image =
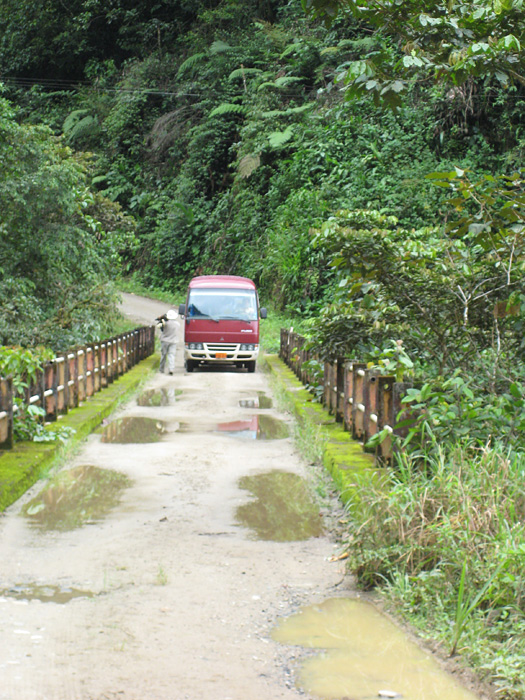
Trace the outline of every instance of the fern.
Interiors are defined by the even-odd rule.
[[[68,135],[68,140],[72,142],[76,140],[86,138],[94,135],[99,132],[99,126],[97,118],[89,115],[79,121],[73,128]]]
[[[217,107],[212,110],[209,115],[209,118],[217,116],[232,114],[246,114],[246,109],[244,106],[230,103],[223,103]]]
[[[301,46],[302,42],[294,42],[286,47],[286,48],[282,53],[281,52],[280,59],[282,59],[286,57],[291,54],[295,53],[297,49]]]
[[[93,136],[99,132],[99,124],[97,118],[92,116],[85,110],[74,110],[66,119],[63,126],[63,131],[69,142],[73,142],[77,140]]]
[[[66,134],[71,131],[78,122],[83,118],[89,114],[88,110],[82,109],[71,112],[65,120],[63,126],[63,132]]]
[[[233,71],[229,76],[228,80],[233,80],[238,78],[242,78],[246,76],[262,74],[263,70],[256,68],[241,68]]]
[[[285,87],[291,84],[298,82],[302,82],[304,78],[293,76],[281,76],[275,80],[275,85],[278,87]]]
[[[249,178],[252,173],[260,164],[260,154],[250,154],[243,157],[239,163],[238,168],[238,172],[240,177],[243,179]]]
[[[180,66],[178,70],[177,77],[179,77],[185,72],[191,68],[202,59],[207,57],[207,53],[197,53],[185,60]]]
[[[294,76],[281,76],[273,82],[265,82],[261,84],[258,88],[259,91],[265,87],[271,87],[282,88],[294,83],[303,81],[303,78]]]
[[[265,82],[260,84],[257,89],[259,91],[266,87],[275,87],[275,83],[273,82]]]
[[[214,55],[220,53],[222,53],[233,50],[231,46],[225,42],[220,40],[218,40],[213,42],[210,48],[210,54]]]
[[[270,144],[273,148],[277,148],[287,142],[292,138],[293,134],[293,126],[289,125],[284,131],[276,131],[269,134],[268,139]]]
[[[315,102],[310,102],[301,106],[289,108],[285,110],[273,110],[261,113],[262,118],[270,118],[279,117],[290,116],[303,113],[315,106]]]

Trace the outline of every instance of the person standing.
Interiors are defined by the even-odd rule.
[[[180,324],[177,320],[178,316],[176,310],[170,309],[160,321],[158,325],[161,330],[161,356],[159,372],[164,373],[167,362],[169,374],[173,375],[175,368],[175,363],[176,347],[179,335],[180,328]]]

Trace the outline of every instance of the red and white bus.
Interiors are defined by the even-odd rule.
[[[233,364],[254,373],[259,350],[259,319],[267,318],[266,308],[260,308],[256,287],[253,281],[244,277],[221,275],[197,276],[190,281],[186,303],[179,306],[179,314],[184,317],[184,356],[186,372],[191,372],[200,365],[207,363],[216,363]]]

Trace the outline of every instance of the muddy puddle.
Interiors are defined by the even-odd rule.
[[[192,432],[215,432],[238,438],[250,440],[270,440],[283,439],[289,436],[289,431],[287,425],[283,422],[270,416],[262,415],[255,415],[244,419],[214,424],[192,423],[181,423],[178,431],[187,433]]]
[[[123,490],[131,485],[131,480],[126,476],[117,472],[101,469],[94,466],[82,466],[59,472],[39,494],[22,508],[22,513],[32,525],[44,531],[69,531],[87,524],[99,522],[119,503]]]
[[[150,390],[143,393],[137,398],[137,404],[142,407],[162,407],[175,405],[178,397],[182,394],[182,390],[173,388],[164,388],[156,390]]]
[[[163,434],[166,430],[165,422],[156,419],[143,417],[124,417],[115,420],[96,432],[101,432],[102,436],[101,441],[107,443],[132,444],[139,444],[156,442],[160,441]]]
[[[244,419],[233,421],[217,423],[217,424],[197,422],[191,423],[182,422],[179,426],[179,432],[189,433],[196,432],[215,432],[246,440],[272,440],[283,439],[289,436],[289,431],[288,427],[284,422],[270,416],[264,415],[255,415]]]
[[[256,539],[280,542],[298,541],[320,536],[324,530],[318,507],[313,502],[304,479],[294,474],[281,471],[273,471],[266,473],[244,477],[239,480],[239,487],[248,491],[255,497],[255,501],[239,506],[234,517],[238,523],[252,531]]]
[[[284,422],[270,416],[264,415],[255,415],[245,419],[236,421],[221,423],[217,424],[215,431],[236,437],[249,439],[262,440],[270,440],[283,439],[289,436],[289,431],[287,426]]]
[[[248,398],[244,398],[239,400],[239,406],[245,408],[268,409],[273,407],[273,403],[272,399],[266,396],[264,392],[257,392],[257,396],[253,396]]]
[[[7,589],[0,589],[0,597],[26,601],[37,600],[44,603],[66,604],[76,598],[91,598],[95,596],[92,592],[61,586],[16,584]]]
[[[327,600],[318,605],[310,606],[280,622],[271,635],[278,642],[324,651],[303,661],[298,672],[297,685],[303,690],[325,700],[345,699],[364,700],[381,697],[402,698],[406,700],[477,700],[477,696],[458,684],[454,678],[443,670],[432,656],[421,649],[385,616],[372,605],[361,600],[340,598]]]

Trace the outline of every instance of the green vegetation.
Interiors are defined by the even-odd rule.
[[[499,697],[520,698],[524,697],[525,619],[523,613],[523,581],[522,570],[525,553],[525,461],[523,453],[515,454],[498,446],[469,451],[459,445],[452,449],[442,449],[426,459],[424,470],[414,458],[402,457],[389,475],[391,486],[381,489],[368,488],[363,490],[357,507],[348,506],[352,517],[351,533],[356,533],[349,546],[351,565],[364,586],[380,584],[388,601],[428,638],[440,637],[445,651],[451,654],[458,652],[497,686]]]
[[[440,3],[334,0],[163,0],[139,3],[72,0],[66,13],[59,0],[0,0],[0,66],[3,83],[0,107],[0,344],[12,347],[9,362],[23,363],[26,350],[41,345],[56,350],[111,334],[116,322],[116,280],[130,279],[133,291],[160,290],[169,304],[178,302],[190,276],[202,273],[234,273],[254,278],[270,314],[262,330],[266,350],[277,351],[281,324],[309,334],[324,358],[347,355],[414,382],[405,402],[415,416],[399,463],[390,471],[391,488],[369,488],[352,510],[352,563],[363,585],[383,585],[413,620],[430,619],[433,630],[500,686],[502,698],[522,698],[524,605],[516,563],[523,560],[523,437],[525,424],[524,319],[525,302],[524,63],[525,8],[521,0]]]

